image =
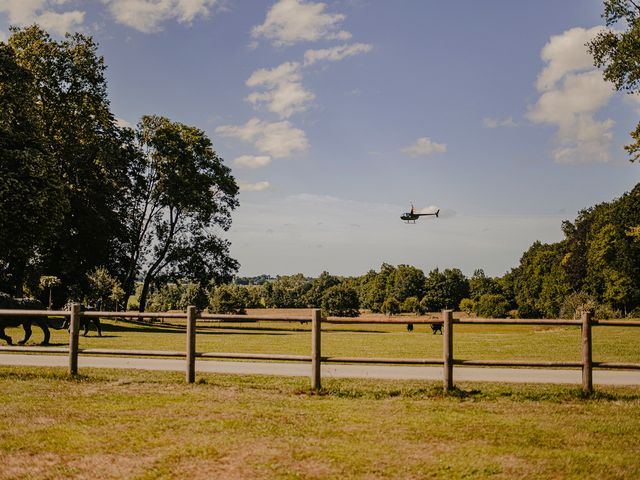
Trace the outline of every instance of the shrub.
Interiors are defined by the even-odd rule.
[[[246,307],[248,299],[248,294],[244,288],[233,285],[220,285],[213,290],[209,297],[209,310],[211,313],[230,314],[246,314]]]
[[[389,297],[383,302],[381,310],[384,314],[389,315],[394,315],[400,313],[400,305],[398,301],[395,297]]]
[[[576,319],[580,317],[581,311],[585,308],[595,310],[596,302],[591,296],[583,292],[576,293],[573,293],[565,297],[560,309],[560,318],[569,319]]]
[[[485,294],[481,296],[476,304],[476,308],[475,312],[479,317],[496,318],[504,318],[507,316],[509,309],[509,303],[503,295],[497,294]]]
[[[402,312],[411,313],[418,315],[422,314],[422,309],[419,301],[417,297],[409,297],[402,303],[401,310]]]
[[[474,311],[476,306],[476,302],[473,300],[469,298],[465,298],[463,299],[462,299],[459,306],[459,310],[468,314],[472,314]]]
[[[206,290],[202,287],[200,283],[189,283],[183,290],[180,300],[180,309],[185,311],[188,306],[194,305],[198,310],[202,310],[208,306],[209,301]]]
[[[325,290],[322,296],[321,305],[324,315],[328,316],[351,317],[355,317],[359,316],[359,299],[357,291],[353,288],[343,284],[339,284]]]
[[[159,289],[152,293],[148,298],[146,310],[152,312],[161,312],[181,309],[181,301],[184,288],[179,284],[165,284]]]

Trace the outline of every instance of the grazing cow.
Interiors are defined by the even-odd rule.
[[[441,336],[443,333],[443,324],[439,323],[438,324],[432,323],[434,324],[430,324],[432,331],[434,335],[439,332],[440,332]]]
[[[41,345],[49,345],[50,335],[49,327],[59,329],[59,327],[49,324],[48,318],[36,316],[31,317],[27,316],[23,317],[0,317],[0,338],[6,341],[9,345],[13,344],[11,337],[5,334],[5,328],[22,326],[24,330],[24,338],[17,343],[24,344],[28,341],[32,334],[31,324],[37,324],[42,330],[44,335],[44,339]],[[44,310],[42,303],[37,300],[28,298],[16,298],[4,293],[0,293],[0,309],[38,310]]]
[[[80,316],[80,329],[83,329],[83,336],[87,336],[89,332],[89,326],[92,321],[95,326],[99,337],[102,336],[100,320],[98,317],[88,317]],[[86,307],[83,305],[81,305],[80,312],[87,312],[96,311],[95,307]],[[69,317],[66,317],[62,327],[62,328],[70,329],[70,321]],[[67,303],[64,308],[68,311],[71,307],[71,303]]]

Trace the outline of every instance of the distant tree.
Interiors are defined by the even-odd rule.
[[[165,283],[150,294],[147,301],[146,310],[154,312],[163,312],[182,309],[182,299],[184,291],[184,286],[180,283]]]
[[[382,305],[382,313],[383,313],[389,316],[393,315],[397,315],[400,311],[400,305],[397,299],[393,297],[388,297]]]
[[[479,299],[475,306],[475,312],[479,317],[492,318],[503,318],[507,316],[509,309],[509,304],[505,298],[505,297],[499,294],[484,294]]]
[[[560,309],[560,318],[567,319],[575,319],[579,318],[583,309],[595,310],[597,303],[595,299],[589,295],[583,292],[576,293],[572,293],[565,298]]]
[[[350,317],[355,317],[359,316],[359,300],[357,292],[354,288],[344,285],[339,284],[329,288],[323,293],[321,305],[323,313],[327,316]]]
[[[495,279],[486,276],[483,269],[477,269],[469,280],[469,298],[470,298],[476,301],[484,294],[502,294],[502,289],[500,283]]]
[[[184,288],[180,300],[180,308],[186,311],[188,306],[195,306],[199,310],[204,310],[208,305],[209,301],[207,292],[200,283],[188,283]]]
[[[228,314],[246,314],[246,290],[241,287],[232,285],[221,285],[212,290],[209,299],[209,311],[213,313]]]
[[[389,277],[388,282],[387,295],[391,295],[396,298],[400,303],[404,302],[407,298],[412,297],[422,298],[425,292],[425,277],[423,271],[414,267],[407,265],[399,265]]]
[[[312,281],[309,289],[305,295],[305,301],[308,307],[318,307],[321,305],[325,291],[332,287],[341,283],[338,277],[331,275],[327,272],[323,271],[320,276]]]
[[[51,310],[52,308],[52,293],[53,289],[61,284],[61,282],[59,278],[55,276],[41,276],[39,283],[40,288],[48,290],[48,309]]]
[[[90,302],[95,304],[100,309],[104,309],[107,302],[112,295],[114,290],[118,285],[117,280],[111,275],[105,267],[97,267],[87,275],[88,283],[89,285],[88,298]]]
[[[307,294],[310,290],[312,286],[312,282],[300,273],[299,274],[287,276],[279,276],[273,281],[264,285],[265,298],[266,306],[272,308],[305,308],[307,305]]]
[[[468,281],[462,272],[458,269],[445,269],[441,273],[437,267],[426,276],[425,285],[426,292],[421,302],[426,311],[436,311],[447,308],[454,308],[458,306],[461,300],[469,295],[469,285]]]
[[[476,305],[476,302],[470,298],[465,298],[463,299],[462,299],[459,305],[459,310],[468,314],[474,313]]]
[[[386,263],[383,263],[378,274],[374,270],[366,274],[360,282],[361,284],[359,296],[361,300],[361,307],[370,309],[373,313],[382,312],[382,306],[385,300],[390,293],[390,289],[394,278],[396,268]]]
[[[640,94],[640,40],[640,4],[633,0],[604,0],[604,10],[603,17],[608,27],[618,26],[623,28],[608,29],[598,34],[596,38],[588,44],[590,52],[594,59],[595,66],[603,69],[603,77],[614,84],[617,90],[625,91],[631,94]],[[631,135],[633,142],[625,147],[631,157],[631,161],[637,160],[640,156],[640,122]]]
[[[417,297],[409,297],[405,299],[401,306],[401,312],[412,313],[419,315],[423,313],[420,303]]]
[[[565,255],[563,244],[544,244],[535,241],[528,251],[524,253],[517,268],[512,271],[519,315],[524,318],[530,317],[537,318],[543,316],[555,319],[559,313],[560,307],[565,297],[572,291],[566,274],[562,266],[562,260]]]

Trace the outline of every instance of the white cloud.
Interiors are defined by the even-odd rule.
[[[128,26],[145,33],[154,33],[162,30],[162,23],[174,19],[180,23],[189,25],[198,17],[207,18],[211,13],[213,8],[220,0],[102,0],[108,7],[111,14],[117,22]]]
[[[288,121],[273,122],[271,123],[260,120],[254,117],[245,124],[240,126],[226,125],[216,128],[216,132],[223,136],[237,138],[246,142],[250,143],[261,153],[269,155],[274,158],[284,158],[289,157],[296,153],[302,153],[306,151],[309,145],[304,131],[293,127]]]
[[[41,25],[45,29],[56,34],[63,35],[69,31],[75,31],[83,24],[84,20],[85,12],[80,10],[72,10],[61,12],[56,11],[55,8],[66,3],[59,0],[0,0],[0,12],[8,14],[9,23],[16,25],[28,25],[34,23]]]
[[[429,155],[435,153],[444,153],[447,149],[446,144],[442,144],[433,142],[430,138],[426,137],[421,137],[412,144],[402,149],[401,151],[413,157],[418,156],[424,156]]]
[[[254,169],[263,167],[268,166],[271,162],[271,157],[266,155],[260,156],[244,155],[234,159],[233,163],[236,167]]]
[[[549,90],[568,73],[593,69],[593,59],[584,45],[606,28],[597,26],[590,29],[577,27],[568,30],[559,35],[553,35],[541,51],[541,58],[547,65],[538,76],[536,86],[539,91]]]
[[[316,95],[304,89],[300,82],[302,78],[300,71],[300,64],[296,62],[286,62],[272,69],[261,69],[254,71],[246,83],[248,87],[264,87],[267,91],[259,92],[253,92],[244,99],[255,106],[265,104],[268,110],[276,114],[281,118],[289,118],[292,114],[306,111]]]
[[[304,62],[305,66],[311,65],[321,60],[332,61],[338,61],[348,57],[371,51],[373,47],[371,44],[357,43],[355,44],[346,44],[338,46],[332,48],[311,50],[307,50],[304,55]]]
[[[253,192],[266,190],[270,187],[270,183],[267,181],[261,181],[254,183],[250,183],[239,181],[239,187],[241,191],[251,191]]]
[[[585,44],[601,31],[603,27],[595,27],[590,29],[574,28],[552,37],[542,50],[541,57],[547,64],[538,76],[537,89],[541,94],[536,104],[530,107],[527,113],[527,118],[536,123],[547,123],[557,127],[556,141],[557,145],[552,151],[552,156],[555,161],[561,163],[575,163],[606,162],[611,160],[609,149],[613,137],[612,130],[614,123],[611,119],[597,120],[594,114],[608,103],[614,92],[613,86],[604,80],[601,72],[591,66],[591,60]]]
[[[285,46],[304,41],[333,40],[347,40],[352,37],[350,33],[339,29],[339,24],[344,20],[345,16],[341,14],[324,13],[326,5],[322,3],[305,2],[300,0],[280,0],[268,10],[264,23],[252,28],[252,36],[256,38],[263,37],[270,40],[274,46]]]
[[[483,118],[482,122],[484,127],[494,129],[492,128],[507,127],[514,127],[517,125],[511,116],[503,119],[487,117]]]

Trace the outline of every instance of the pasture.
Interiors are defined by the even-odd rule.
[[[640,387],[599,388],[588,399],[574,386],[459,383],[453,393],[443,393],[441,382],[324,379],[321,394],[310,393],[308,378],[295,378],[198,374],[196,385],[185,385],[182,373],[82,369],[80,376],[70,378],[64,369],[0,367],[0,479],[49,478],[367,478],[638,478],[640,474]],[[456,325],[455,350],[456,358],[560,360],[580,360],[580,331],[577,327]],[[417,325],[412,333],[402,325],[323,325],[323,354],[335,356],[442,358],[442,336],[432,335],[428,325]],[[200,322],[197,331],[197,351],[310,354],[309,324],[272,322],[221,324]],[[80,337],[81,348],[185,350],[184,322],[176,319],[153,323],[104,319],[102,338],[92,329],[89,337]],[[640,362],[640,332],[638,328],[593,327],[594,360]],[[52,345],[67,346],[69,333],[52,329]],[[36,326],[30,345],[39,342],[43,336]],[[7,329],[8,334],[19,338],[20,329]],[[267,312],[294,315],[301,311]]]
[[[585,399],[577,388],[556,386],[466,384],[449,395],[443,394],[440,383],[345,380],[327,380],[322,395],[310,395],[307,379],[200,375],[197,385],[184,385],[181,374],[108,370],[90,370],[71,380],[62,369],[0,368],[0,479],[39,478],[145,479],[168,478],[306,478],[638,478],[640,474],[640,393],[637,388],[600,389],[593,398]]]
[[[534,360],[580,361],[580,331],[579,327],[557,326],[455,325],[454,356],[459,359]],[[422,358],[442,358],[442,336],[432,335],[429,325],[416,325],[413,332],[407,332],[405,325],[345,325],[323,324],[322,355],[337,356]],[[239,323],[206,323],[198,320],[196,347],[198,351],[216,352],[290,354],[307,356],[310,352],[310,324],[271,322]],[[103,337],[98,337],[92,325],[88,338],[80,336],[80,348],[144,349],[151,350],[185,350],[184,322],[178,319],[150,323],[126,320],[102,319]],[[606,327],[594,326],[593,331],[593,357],[595,361],[629,362],[640,363],[640,328]],[[310,310],[249,310],[250,314],[306,315]],[[52,330],[51,344],[61,346],[68,345],[69,338],[66,331]],[[42,332],[36,326],[29,344],[34,345],[42,340]],[[8,328],[7,333],[17,340],[23,332],[18,328]]]

